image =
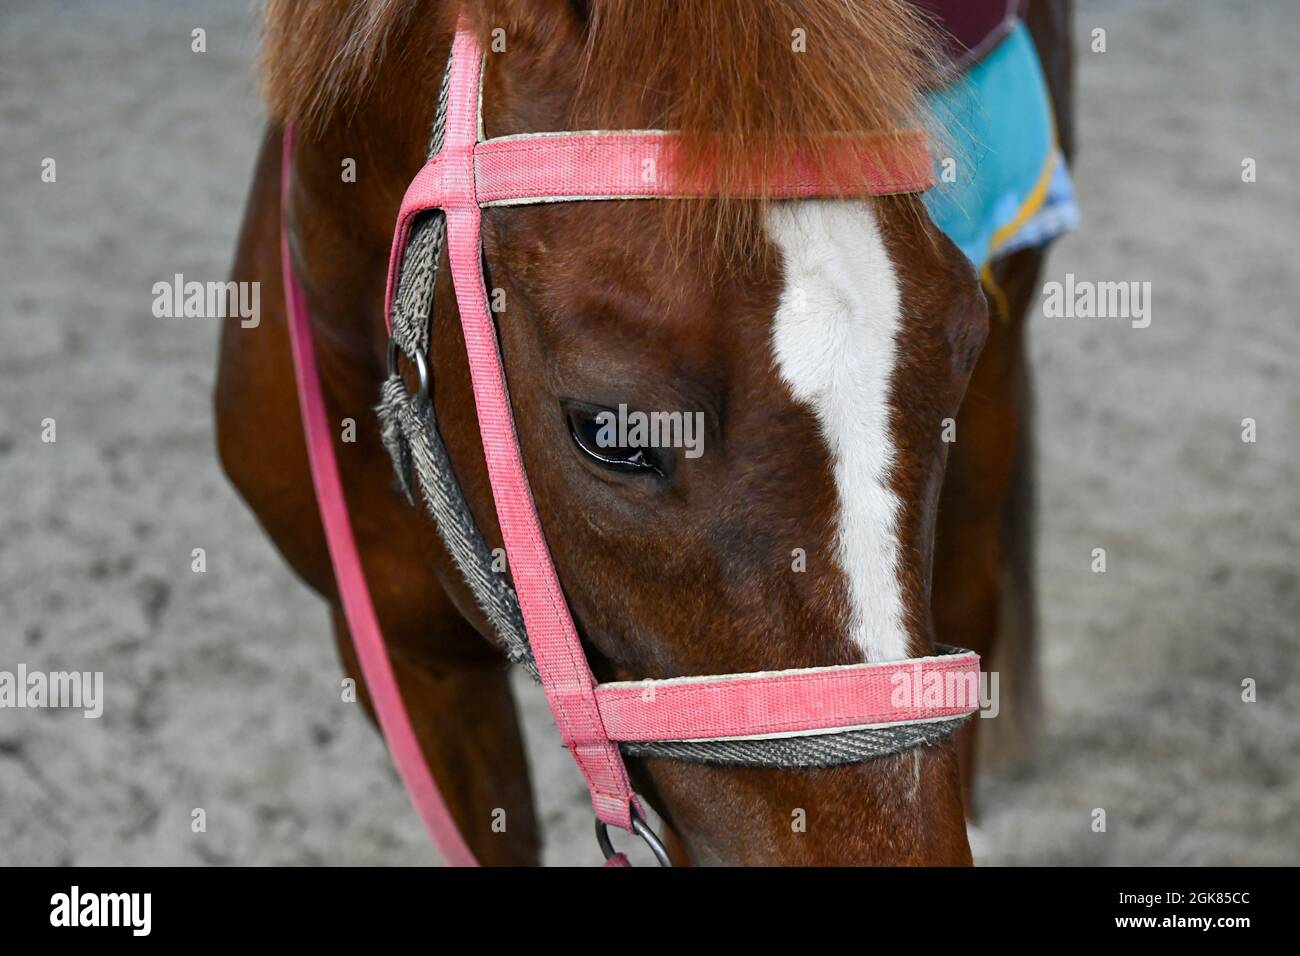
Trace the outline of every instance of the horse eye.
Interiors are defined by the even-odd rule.
[[[657,449],[620,444],[621,437],[618,425],[618,412],[613,409],[572,401],[562,402],[571,436],[576,446],[589,458],[608,469],[625,473],[655,473],[662,477],[665,473]]]

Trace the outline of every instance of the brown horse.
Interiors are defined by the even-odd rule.
[[[944,486],[943,419],[956,416],[988,328],[986,299],[968,261],[931,225],[915,195],[864,202],[617,201],[486,210],[483,229],[486,260],[508,306],[497,322],[522,453],[548,543],[595,675],[602,681],[767,670],[923,655],[934,645],[932,610],[944,641],[988,652],[997,629],[1004,528],[1020,441],[1014,428],[1024,372],[1018,324],[1038,262],[1027,260],[1000,274],[1016,312],[995,323],[997,354],[974,369],[978,400],[962,407],[953,478]],[[829,130],[892,131],[915,123],[920,92],[934,80],[931,31],[911,7],[895,0],[715,0],[700,4],[638,0],[325,0],[307,5],[272,0],[268,13],[267,84],[272,109],[239,242],[233,278],[263,283],[265,310],[258,328],[226,326],[216,396],[220,452],[226,470],[292,568],[330,602],[343,666],[361,683],[316,509],[298,412],[279,272],[280,190],[288,185],[293,261],[309,303],[326,397],[335,421],[355,420],[356,441],[335,443],[363,562],[400,685],[424,751],[471,849],[486,864],[536,864],[538,833],[514,703],[489,628],[428,519],[397,492],[372,413],[386,369],[383,293],[391,230],[404,188],[421,164],[456,14],[462,6],[488,55],[482,105],[487,136],[560,129],[673,128],[687,149],[708,140],[714,170],[742,169],[760,137],[809,137]],[[635,785],[663,818],[678,862],[960,864],[970,862],[956,747],[933,746],[851,767],[794,771],[713,767],[651,759],[630,762]],[[429,356],[438,424],[475,519],[493,548],[502,545],[478,435],[456,300],[440,280]],[[702,411],[705,454],[688,458],[678,449],[625,457],[584,440],[593,410],[620,407]],[[280,128],[292,121],[300,130],[291,183],[280,183]],[[494,809],[506,810],[508,834],[493,832]],[[809,53],[791,53],[795,31],[804,31]]]

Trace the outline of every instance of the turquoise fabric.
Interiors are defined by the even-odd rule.
[[[994,252],[993,235],[1015,220],[1025,206],[1055,153],[1053,120],[1046,82],[1028,30],[1019,22],[997,48],[954,83],[928,99],[938,126],[948,137],[936,147],[936,186],[924,196],[930,216],[978,268],[986,264]],[[1067,175],[1066,192],[1071,210],[1074,196]],[[1004,237],[999,248],[1010,246],[1014,237]]]

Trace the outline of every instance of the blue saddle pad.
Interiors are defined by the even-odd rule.
[[[936,145],[936,186],[926,194],[925,202],[932,219],[981,270],[991,259],[1019,248],[1045,243],[1077,225],[1078,213],[1071,177],[1056,142],[1054,120],[1046,82],[1033,43],[1024,24],[1018,22],[999,46],[949,86],[929,97],[927,101],[943,137]]]

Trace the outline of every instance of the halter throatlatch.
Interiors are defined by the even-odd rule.
[[[623,755],[671,757],[713,764],[799,768],[858,762],[941,740],[978,707],[978,656],[944,647],[933,657],[890,662],[598,685],[590,670],[550,555],[525,476],[482,270],[481,207],[698,195],[691,185],[672,180],[671,135],[658,131],[523,134],[484,140],[480,98],[483,52],[464,22],[457,30],[439,98],[427,161],[404,196],[394,236],[384,308],[390,331],[390,367],[378,407],[383,436],[403,490],[413,503],[416,489],[508,658],[528,668],[542,685],[557,725],[591,792],[603,848],[613,866],[626,861],[609,846],[606,823],[640,835],[666,861],[636,802]],[[380,722],[408,790],[449,863],[474,862],[427,769],[400,698],[356,554],[311,348],[310,327],[284,239],[282,246],[291,335],[314,482],[348,622]],[[497,570],[449,463],[434,417],[426,357],[438,259],[445,246],[460,316],[485,458],[513,582]],[[932,183],[930,160],[923,133],[841,140],[846,158],[827,174],[793,163],[789,174],[761,187],[773,199],[920,192]],[[422,375],[418,393],[409,393],[397,365],[399,355],[414,363]],[[291,132],[286,137],[283,194],[287,196]],[[959,695],[922,693],[937,683]]]

